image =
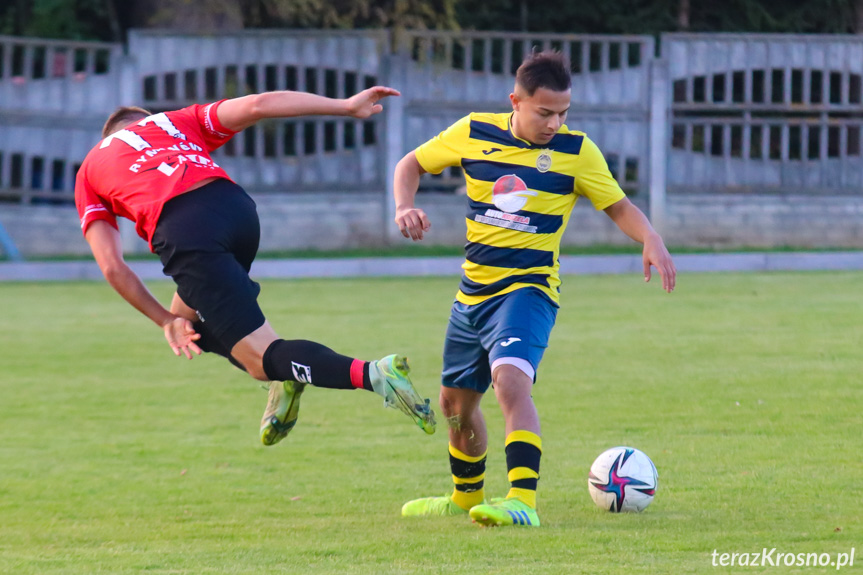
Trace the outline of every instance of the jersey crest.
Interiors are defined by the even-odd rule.
[[[536,162],[536,166],[538,171],[544,173],[548,172],[551,167],[552,163],[552,158],[550,150],[542,150],[539,155]]]

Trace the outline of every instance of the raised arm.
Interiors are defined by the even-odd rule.
[[[381,86],[376,86],[362,91],[347,99],[335,99],[303,92],[281,91],[253,94],[224,101],[217,109],[218,118],[224,127],[234,131],[240,131],[265,118],[281,118],[314,115],[348,116],[363,119],[380,112],[383,108],[379,101],[386,97],[401,95],[398,91],[392,88]]]
[[[423,210],[414,207],[415,198],[419,185],[420,177],[425,171],[416,159],[415,151],[411,151],[398,162],[394,175],[394,197],[396,212],[395,221],[404,237],[408,237],[415,241],[422,240],[424,232],[429,230],[431,225],[428,217]]]
[[[650,266],[655,267],[662,278],[662,288],[669,293],[674,289],[676,282],[676,269],[669,253],[660,235],[656,232],[643,212],[628,199],[625,198],[608,207],[604,211],[624,233],[634,240],[643,244],[643,261],[645,281],[649,281],[651,277]]]
[[[99,267],[108,282],[125,300],[163,329],[167,340],[175,355],[179,356],[181,352],[190,360],[193,352],[200,355],[201,350],[194,342],[201,337],[194,330],[190,321],[173,314],[163,307],[149,291],[140,279],[123,259],[120,234],[113,226],[101,219],[91,223],[87,229],[85,237],[89,244]]]

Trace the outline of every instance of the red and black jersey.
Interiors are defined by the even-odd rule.
[[[236,132],[227,129],[219,122],[216,111],[222,101],[205,105],[193,105],[180,110],[152,115],[105,138],[89,152],[77,174],[75,192],[75,198],[84,234],[93,221],[104,220],[117,228],[116,216],[122,216],[135,222],[138,235],[149,242],[152,250],[152,236],[164,205],[170,199],[186,192],[197,182],[214,177],[230,179],[224,170],[211,159],[210,153],[226,143]]]

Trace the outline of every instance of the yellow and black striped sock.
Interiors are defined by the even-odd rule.
[[[517,430],[512,432],[506,437],[505,448],[508,473],[508,480],[512,483],[507,498],[517,498],[532,508],[536,508],[536,495],[542,447],[541,438],[534,433],[524,430]]]
[[[454,503],[466,510],[483,502],[484,498],[484,479],[487,450],[478,456],[470,456],[463,453],[449,443],[449,457],[454,485],[454,490],[451,497]]]

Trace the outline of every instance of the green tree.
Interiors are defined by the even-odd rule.
[[[127,0],[121,4],[125,22],[129,23],[131,27],[167,29],[191,33],[210,34],[217,32],[234,32],[244,28],[243,6],[241,0]]]
[[[0,5],[0,34],[55,38],[121,41],[127,28],[154,27],[201,33],[239,30],[245,28],[305,28],[328,29],[374,28],[459,29],[573,33],[650,34],[680,30],[705,32],[863,33],[863,0],[637,0],[570,0],[554,2],[534,2],[529,0],[322,0],[4,0]]]
[[[556,3],[523,2],[519,0],[501,0],[497,2],[487,2],[483,0],[459,0],[456,9],[459,26],[464,29],[487,30],[523,30],[531,32],[639,34],[675,30],[677,0],[619,0],[601,3],[594,0],[572,0]]]
[[[705,0],[691,0],[691,30],[697,31],[764,32],[801,33],[847,33],[856,31],[855,5],[858,0],[727,0],[722,3],[716,3]]]
[[[0,33],[13,35],[80,40],[115,40],[119,28],[111,17],[110,0],[16,0],[11,3],[5,3],[0,10]]]
[[[402,28],[450,29],[456,28],[455,9],[458,0],[239,0],[242,5],[245,25],[251,28],[274,27],[338,29],[391,27]]]
[[[652,34],[681,30],[703,32],[863,33],[863,0],[726,0],[720,3],[713,0],[616,0],[599,3],[594,0],[570,0],[566,2],[527,2],[523,0],[500,0],[494,3],[483,0],[459,0],[456,6],[457,19],[461,28],[481,30],[525,30],[533,32],[632,34]]]

